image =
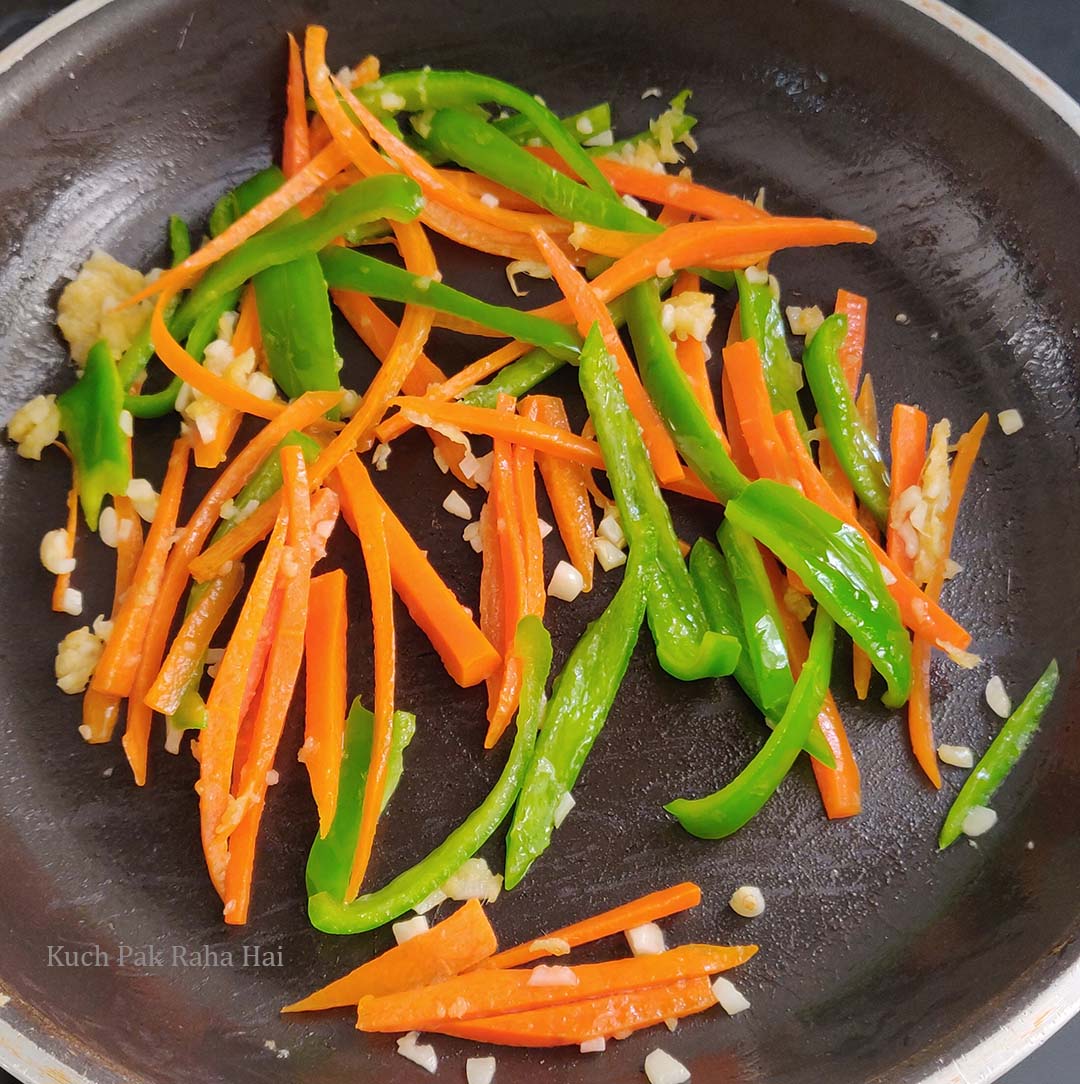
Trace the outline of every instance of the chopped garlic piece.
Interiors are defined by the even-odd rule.
[[[39,548],[39,558],[44,568],[53,575],[59,575],[72,572],[76,567],[76,560],[69,552],[67,531],[61,527],[47,532],[42,538]]]
[[[552,532],[554,528],[551,524],[541,518],[542,519],[538,519],[539,528],[539,532],[541,540],[546,539]]]
[[[937,754],[942,763],[957,767],[970,769],[974,764],[974,753],[970,746],[941,744],[937,749]]]
[[[522,274],[538,280],[551,280],[553,271],[544,263],[530,260],[516,260],[511,262],[506,266],[505,273],[512,291],[517,298],[527,296],[528,291],[517,287],[516,275]]]
[[[466,1078],[467,1084],[493,1084],[496,1068],[496,1058],[491,1056],[481,1058],[471,1057],[466,1060]]]
[[[652,86],[646,88],[641,95],[641,100],[645,100],[651,97],[661,98],[662,93],[661,88],[656,86]]]
[[[603,1053],[606,1049],[606,1040],[602,1035],[585,1041],[580,1044],[579,1049],[581,1053]]]
[[[397,944],[401,945],[429,929],[429,923],[425,916],[419,914],[412,918],[393,924],[392,931]]]
[[[650,1084],[684,1084],[691,1079],[691,1073],[684,1065],[669,1054],[659,1048],[653,1050],[646,1056],[644,1064],[644,1072]]]
[[[378,443],[375,448],[372,454],[372,464],[375,470],[380,471],[385,471],[388,467],[388,460],[392,450],[390,445],[385,443]]]
[[[83,592],[69,587],[65,589],[62,595],[60,605],[60,611],[73,616],[78,616],[82,614],[83,610]]]
[[[61,425],[60,414],[55,395],[40,395],[26,402],[10,419],[7,426],[9,439],[16,443],[18,454],[24,458],[40,460],[43,449],[57,440]]]
[[[419,1032],[412,1031],[397,1040],[397,1050],[401,1056],[431,1073],[435,1073],[438,1066],[438,1060],[434,1047],[430,1044],[418,1044]]]
[[[104,650],[104,641],[87,626],[69,632],[59,643],[54,668],[58,687],[67,694],[83,693]]]
[[[664,302],[661,309],[662,324],[665,332],[681,341],[691,338],[700,341],[704,341],[712,329],[715,318],[714,301],[713,295],[698,291],[685,291]]]
[[[500,204],[499,198],[492,193],[484,192],[479,198],[481,203],[486,206],[492,208],[497,208]]]
[[[728,1015],[735,1015],[750,1008],[750,1002],[737,989],[731,981],[721,976],[713,980],[712,988],[719,1004]]]
[[[526,985],[538,987],[553,986],[577,986],[580,981],[577,975],[571,967],[560,965],[549,965],[539,964],[532,969]]]
[[[621,198],[624,205],[633,211],[645,217],[649,217],[647,210],[641,202],[631,195],[625,193]]]
[[[988,705],[998,716],[1004,719],[1008,718],[1012,711],[1011,700],[1006,691],[1001,677],[995,674],[988,680],[985,690],[985,698]]]
[[[547,588],[547,595],[568,602],[573,602],[580,594],[584,586],[584,581],[580,572],[572,565],[565,561],[560,561],[555,568]]]
[[[552,937],[538,939],[530,944],[530,951],[535,952],[542,952],[549,955],[557,957],[567,955],[571,952],[571,945],[566,940],[559,938]]]
[[[606,538],[596,537],[593,543],[593,549],[597,560],[604,571],[610,571],[625,564],[627,560],[627,553]]]
[[[804,337],[808,346],[818,329],[824,321],[824,315],[817,305],[810,307],[787,306],[785,312],[792,334]]]
[[[465,520],[471,520],[472,516],[472,512],[467,503],[456,490],[451,490],[442,503],[443,509],[449,513]]]
[[[962,832],[969,837],[973,838],[983,835],[994,827],[998,820],[998,815],[993,809],[983,806],[974,806],[967,814],[962,825]]]
[[[556,829],[560,828],[565,820],[576,804],[575,800],[571,792],[566,792],[559,801],[553,812],[553,824]]]
[[[602,518],[596,532],[598,537],[606,540],[620,549],[626,547],[626,537],[621,525],[617,510],[613,506]]]
[[[159,495],[148,480],[144,478],[133,478],[128,484],[126,495],[132,502],[138,515],[146,522],[152,522],[157,512]]]
[[[997,418],[1000,428],[1005,435],[1012,435],[1021,429],[1024,424],[1021,414],[1018,410],[1011,408],[998,413]]]
[[[466,525],[463,531],[462,536],[463,540],[469,543],[473,550],[478,553],[482,552],[483,547],[481,535],[480,524],[477,520]]]
[[[647,923],[625,931],[625,936],[632,953],[636,957],[650,955],[658,955],[664,952],[666,948],[665,938],[662,929],[655,923]]]
[[[765,903],[763,894],[758,886],[744,885],[735,890],[729,901],[730,908],[741,916],[747,918],[759,917],[765,910]]]
[[[491,903],[497,899],[502,889],[503,878],[501,874],[493,874],[485,859],[477,857],[468,860],[447,881],[442,887],[442,891],[446,893],[447,898],[460,901],[474,898]]]

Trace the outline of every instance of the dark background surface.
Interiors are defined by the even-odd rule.
[[[1024,4],[1011,0],[958,0],[953,6],[970,16],[1013,46],[1040,67],[1075,97],[1080,97],[1080,5],[1074,0],[1028,0]],[[1079,1017],[1021,1065],[1003,1078],[1004,1084],[1066,1084],[1077,1079],[1080,1060],[1080,1021]],[[45,17],[59,10],[64,4],[37,2],[16,3],[11,0],[0,0],[0,47],[6,45]],[[0,1084],[11,1084],[12,1079],[0,1071]]]

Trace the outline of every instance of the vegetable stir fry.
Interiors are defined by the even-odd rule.
[[[641,133],[615,140],[608,102],[561,119],[529,92],[482,74],[425,69],[382,76],[374,56],[333,76],[326,60],[327,31],[310,26],[301,47],[290,35],[282,158],[223,195],[209,215],[206,237],[174,215],[166,225],[172,266],[147,276],[96,252],[60,300],[60,323],[79,371],[71,388],[30,401],[8,424],[21,456],[38,460],[54,444],[71,458],[72,482],[63,522],[40,543],[56,612],[82,613],[76,545],[80,520],[117,554],[113,611],[61,640],[55,664],[59,688],[83,696],[80,735],[91,744],[120,737],[136,785],[147,786],[150,742],[197,758],[199,829],[208,873],[229,925],[249,920],[261,826],[281,758],[297,756],[307,769],[317,830],[305,871],[311,924],[329,934],[362,933],[416,911],[395,929],[400,946],[287,1008],[291,1012],[357,1005],[360,1030],[405,1033],[400,1052],[430,1069],[435,1051],[415,1041],[418,1030],[519,1046],[573,1044],[596,1051],[614,1036],[721,1004],[731,1013],[747,1006],[732,984],[709,976],[750,959],[757,947],[689,946],[668,950],[655,920],[697,903],[697,886],[679,885],[501,954],[482,907],[538,869],[575,803],[590,801],[577,782],[614,706],[640,640],[673,682],[732,677],[766,725],[759,752],[715,794],[672,794],[665,808],[688,834],[718,840],[749,824],[805,754],[829,819],[851,818],[862,810],[857,755],[831,692],[836,637],[851,637],[855,693],[906,713],[914,764],[940,788],[940,762],[972,765],[972,751],[936,743],[930,691],[931,656],[972,668],[971,637],[942,604],[960,506],[988,426],[985,414],[953,443],[950,425],[905,402],[894,405],[886,450],[867,358],[868,299],[841,288],[831,309],[783,306],[771,259],[787,248],[874,243],[874,230],[855,222],[785,215],[695,181],[683,158],[696,147],[685,91]],[[504,764],[492,791],[433,851],[380,887],[368,872],[421,726],[399,693],[395,594],[453,681],[476,691],[485,754]],[[456,489],[444,501],[477,555],[478,612],[461,602],[378,488],[397,439],[417,426],[432,440],[434,469],[486,497],[477,521]],[[941,830],[940,847],[993,826],[989,800],[1032,739],[1058,682],[1053,661],[965,783]],[[562,299],[537,309],[479,299],[442,278],[433,236],[504,262],[511,293],[526,297],[519,278],[551,279]],[[350,532],[365,568],[373,647],[371,688],[349,689],[352,611],[345,572],[326,557],[331,536]],[[553,675],[547,607],[568,605],[607,576],[621,583]],[[498,341],[457,374],[441,368],[429,335],[437,327]],[[636,956],[601,964],[522,966],[625,931]],[[355,391],[339,352],[335,308],[379,362],[373,378]],[[162,478],[133,477],[133,445],[149,427],[176,433]],[[707,508],[714,537],[681,539],[669,508],[673,493]],[[506,824],[505,872],[495,875],[477,853]],[[547,394],[545,380],[574,366],[580,401]],[[447,898],[470,902],[432,929],[422,915]],[[724,343],[712,333],[723,300],[733,311]],[[555,523],[540,520],[537,484],[543,484]],[[289,725],[292,704],[303,705],[302,728]]]

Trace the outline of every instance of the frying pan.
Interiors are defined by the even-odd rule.
[[[545,0],[543,4],[282,0],[224,6],[209,0],[80,3],[5,58],[0,83],[0,411],[5,418],[21,401],[70,379],[50,315],[60,287],[95,245],[142,265],[162,258],[162,221],[172,211],[199,223],[217,194],[269,160],[279,137],[284,31],[317,19],[331,27],[332,65],[376,51],[387,66],[466,66],[524,83],[561,112],[610,97],[624,132],[641,127],[653,104],[639,100],[644,87],[694,88],[698,177],[746,195],[765,185],[771,208],[864,220],[881,230],[874,248],[783,254],[774,265],[792,299],[826,303],[840,284],[870,295],[869,363],[883,402],[914,401],[964,427],[982,411],[1018,407],[1026,425],[1016,436],[989,435],[957,538],[963,573],[946,598],[990,662],[972,673],[934,664],[934,699],[941,738],[984,748],[995,726],[981,693],[991,671],[1019,693],[1056,654],[1065,680],[1038,739],[995,802],[1002,821],[992,834],[937,855],[933,840],[959,778],[949,769],[942,793],[929,790],[913,767],[901,719],[837,686],[863,771],[866,811],[853,822],[827,823],[804,764],[748,828],[720,844],[688,839],[660,809],[667,798],[708,792],[739,769],[761,742],[751,708],[728,683],[677,684],[658,673],[646,637],[577,791],[578,806],[526,883],[491,909],[504,944],[669,883],[693,878],[706,890],[703,906],[668,923],[671,941],[757,941],[763,950],[737,977],[754,1008],[732,1020],[717,1013],[611,1045],[601,1062],[573,1051],[499,1052],[498,1081],[637,1081],[646,1051],[663,1044],[705,1082],[988,1082],[1080,1006],[1077,881],[1080,856],[1075,616],[1080,609],[1077,366],[1080,259],[1080,109],[1016,56],[939,4],[763,0],[753,4]],[[279,1019],[277,1007],[385,948],[387,932],[338,940],[312,932],[305,919],[302,868],[314,823],[301,768],[285,753],[269,805],[250,926],[227,931],[198,853],[191,757],[153,756],[150,788],[131,785],[117,746],[87,748],[77,736],[78,705],[51,682],[54,645],[76,621],[50,614],[35,540],[61,520],[67,468],[56,454],[37,465],[18,460],[6,441],[0,457],[0,614],[0,987],[0,1063],[29,1081],[406,1082],[421,1079],[386,1037],[357,1037],[347,1016]],[[502,754],[481,755],[482,694],[451,687],[402,613],[400,699],[421,721],[372,871],[378,882],[424,853],[487,791]],[[474,602],[478,561],[439,507],[448,487],[419,434],[398,445],[379,484],[454,588]],[[353,572],[352,689],[370,690],[370,643],[355,545],[342,536],[328,558]],[[550,609],[557,661],[614,589],[611,575],[589,599]],[[101,547],[81,539],[78,576],[90,617],[106,608],[109,577]],[[483,261],[445,253],[447,280],[505,302],[507,288]],[[172,424],[147,428],[137,472],[159,478]],[[740,883],[762,885],[768,910],[748,923],[724,902]],[[347,382],[363,387],[374,362],[343,330]],[[431,348],[449,369],[475,355],[479,344],[443,334]],[[469,1044],[436,1039],[445,1079],[460,1079]],[[105,953],[109,966],[57,966],[49,948]],[[683,537],[713,530],[712,513],[675,506]]]

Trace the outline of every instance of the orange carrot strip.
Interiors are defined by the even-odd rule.
[[[513,458],[515,493],[524,554],[525,584],[525,613],[543,618],[547,598],[544,580],[544,555],[537,504],[535,475],[536,455],[533,449],[518,444],[513,450]]]
[[[423,988],[385,996],[364,998],[358,1003],[357,1029],[368,1032],[401,1032],[436,1028],[444,1021],[455,1022],[525,1012],[558,1005],[572,1010],[571,1003],[639,991],[729,970],[749,960],[757,952],[757,946],[686,945],[657,954],[626,958],[602,963],[572,965],[567,968],[567,982],[559,986],[534,982],[543,973],[534,969],[497,969],[475,970]]]
[[[546,934],[541,938],[520,944],[491,957],[483,966],[506,968],[517,967],[551,955],[550,941],[564,941],[572,948],[601,939],[697,906],[701,900],[701,890],[695,883],[684,882],[644,896],[581,921]]]
[[[833,755],[836,767],[830,768],[811,757],[811,765],[826,814],[831,819],[842,819],[861,813],[861,777],[847,734],[831,691],[827,691],[816,722]],[[803,625],[792,612],[785,601],[785,584],[776,561],[771,553],[763,552],[762,557],[784,625],[784,635],[793,676],[797,679],[809,653],[809,638]]]
[[[129,497],[124,496],[116,496],[113,503],[117,518],[117,563],[112,616],[115,618],[125,595],[133,583],[143,547],[143,530],[142,521]]]
[[[69,490],[67,500],[67,517],[65,527],[65,558],[73,558],[74,554],[77,528],[78,506],[78,491],[74,483]],[[56,612],[65,612],[64,601],[64,596],[70,585],[71,575],[70,571],[57,574],[51,600],[52,610]]]
[[[360,508],[377,499],[385,520],[394,589],[405,604],[415,622],[424,632],[440,656],[449,675],[458,684],[467,687],[481,682],[499,666],[500,655],[475,624],[469,612],[459,601],[431,565],[426,556],[375,489],[365,467],[355,455],[349,455],[341,463],[332,482],[341,497],[342,511],[351,529],[356,533]],[[368,490],[367,502],[361,495]]]
[[[224,900],[228,859],[228,840],[218,835],[217,829],[228,807],[244,699],[264,622],[274,589],[285,546],[288,516],[282,511],[263,555],[220,664],[207,701],[207,726],[199,740],[200,776],[197,791],[199,795],[202,844],[212,882]]]
[[[113,628],[93,676],[91,687],[100,692],[123,697],[130,693],[143,645],[146,630],[165,570],[188,466],[190,442],[182,437],[174,443],[154,520],[140,555],[134,579],[114,620]]]
[[[284,1008],[281,1012],[303,1012],[355,1005],[364,997],[389,995],[442,981],[480,963],[492,955],[497,947],[496,936],[478,900],[469,900],[462,907],[430,929],[387,951],[319,990]]]
[[[580,222],[575,224],[572,241],[576,249],[593,254],[616,258],[624,257],[647,241],[651,235],[646,233],[630,232],[599,227]]]
[[[288,179],[298,173],[310,160],[309,134],[304,79],[299,47],[293,34],[288,33],[288,72],[286,86],[286,117],[284,127],[282,162],[283,172]]]
[[[152,685],[144,698],[145,703],[155,711],[167,715],[175,712],[192,677],[201,668],[201,661],[215,633],[224,619],[243,582],[243,566],[238,563],[227,574],[212,583],[196,605],[186,616]]]
[[[721,372],[721,393],[724,416],[724,424],[730,447],[730,453],[735,464],[748,478],[757,479],[758,473],[745,440],[739,420],[738,409],[725,366]],[[738,304],[732,312],[725,344],[731,346],[742,341]]]
[[[495,537],[499,553],[498,562],[501,640],[499,644],[503,654],[503,665],[500,680],[489,687],[488,717],[489,725],[485,740],[485,748],[492,748],[505,731],[517,707],[523,673],[520,659],[513,652],[517,624],[528,611],[528,574],[524,531],[515,478],[514,446],[500,438],[494,442],[489,495]],[[515,401],[507,395],[499,395],[495,412],[513,415]]]
[[[330,293],[339,310],[379,361],[385,364],[400,329],[370,297],[353,291],[335,290]],[[402,383],[402,390],[408,395],[425,395],[432,385],[437,385],[446,380],[445,374],[422,352],[417,357],[412,369]],[[472,487],[476,483],[460,474],[460,464],[466,450],[462,445],[437,432],[429,431],[430,438],[449,468],[463,483]],[[388,439],[383,433],[383,427],[392,422],[392,418],[382,422],[375,432],[386,443]]]
[[[843,469],[827,436],[823,434],[819,437],[818,450],[819,468],[825,480],[841,502],[854,513],[856,506],[856,501],[853,487],[846,473]]]
[[[182,263],[169,270],[118,305],[119,310],[151,297],[168,291],[173,296],[189,284],[197,273],[213,264],[314,192],[348,165],[348,158],[336,144],[331,144],[310,160],[304,168],[216,237],[195,251]]]
[[[498,644],[501,650],[504,639],[502,580],[500,548],[493,501],[489,499],[481,508],[479,519],[481,550],[481,569],[479,589],[479,623],[482,634],[493,644]],[[497,702],[499,690],[503,679],[503,666],[500,659],[500,664],[485,678],[489,708]]]
[[[847,523],[860,532],[874,556],[895,580],[886,586],[899,606],[902,619],[908,628],[936,643],[963,651],[971,641],[971,635],[940,607],[937,601],[915,584],[835,495],[813,463],[790,412],[786,411],[776,416],[776,423],[793,462],[797,465],[804,490],[809,499],[837,518]]]
[[[82,707],[82,720],[79,730],[80,734],[88,744],[100,744],[109,742],[119,720],[122,697],[100,692],[90,687],[84,693]]]
[[[750,202],[696,183],[681,177],[629,165],[607,157],[594,159],[597,166],[620,194],[627,194],[656,203],[669,205],[706,218],[733,220],[749,220],[768,217],[767,213]],[[569,171],[556,151],[548,147],[529,148],[530,153],[568,175]]]
[[[445,1021],[429,1029],[435,1033],[494,1044],[525,1047],[546,1047],[564,1045],[578,1045],[591,1039],[640,1030],[670,1019],[678,1019],[712,1008],[717,1002],[708,977],[700,977],[670,984],[517,1013],[465,1021]]]
[[[443,168],[438,170],[439,178],[463,190],[475,199],[480,200],[486,195],[495,197],[501,207],[522,212],[542,213],[543,209],[522,195],[487,178],[464,170]]]
[[[395,689],[395,638],[392,576],[384,507],[371,487],[360,487],[355,512],[357,534],[360,541],[368,577],[374,637],[374,716],[371,757],[366,780],[362,815],[346,898],[346,903],[356,897],[369,864],[385,790],[391,744]]]
[[[543,453],[537,453],[537,461],[563,543],[571,562],[584,579],[583,591],[591,591],[593,582],[595,527],[589,493],[587,471],[581,465]],[[562,399],[550,396],[534,395],[521,401],[520,411],[526,418],[570,433],[570,426]]]
[[[597,297],[588,283],[551,241],[545,232],[537,229],[533,235],[544,259],[569,303],[580,334],[585,337],[594,323],[598,323],[608,352],[615,358],[617,374],[629,406],[640,427],[657,478],[663,483],[677,480],[685,476],[673,442],[651,402],[629,357],[607,308]]]
[[[839,351],[842,366],[853,396],[858,392],[860,375],[862,370],[867,326],[867,315],[868,303],[865,297],[840,288],[837,292],[834,312],[843,314],[847,320],[847,333]]]
[[[795,470],[789,459],[775,422],[757,345],[752,339],[726,346],[723,352],[724,370],[728,378],[742,433],[759,475],[800,488]]]
[[[303,757],[319,816],[319,837],[326,838],[336,812],[347,703],[347,641],[348,615],[346,595],[347,580],[343,570],[337,569],[312,579],[310,586],[309,615],[305,644],[306,678],[305,737]]]
[[[935,787],[940,787],[940,778],[930,701],[930,662],[934,641],[917,634],[913,642],[913,667],[914,677],[908,709],[909,733],[913,751],[919,764]],[[961,501],[965,490],[988,423],[988,415],[984,413],[970,430],[960,438],[950,472],[950,490],[949,501],[943,517],[945,532],[940,555],[926,587],[927,595],[935,602],[939,599],[945,580],[946,563],[950,554]]]
[[[688,335],[684,340],[675,340],[674,347],[679,364],[689,381],[694,394],[725,448],[730,452],[729,442],[716,410],[716,405],[709,378],[706,360],[706,348],[704,343]],[[700,290],[700,277],[692,272],[682,272],[677,277],[671,294],[676,297],[683,293]]]
[[[909,577],[914,575],[914,557],[909,554],[903,540],[893,523],[894,511],[901,495],[910,487],[918,485],[925,461],[928,430],[928,417],[920,408],[903,404],[896,404],[893,411],[891,433],[890,511],[886,539],[886,550]]]
[[[217,839],[224,839],[247,822],[239,848],[230,844],[225,879],[224,914],[226,923],[239,926],[247,921],[254,870],[255,844],[271,771],[292,699],[303,653],[311,565],[309,557],[310,519],[309,491],[302,450],[287,446],[281,453],[287,521],[286,546],[280,572],[284,579],[281,608],[263,678],[249,743],[234,796],[228,803],[217,829]]]
[[[531,349],[528,344],[512,342],[482,357],[442,382],[428,387],[420,392],[413,392],[405,388],[406,394],[418,394],[439,402],[445,402],[460,396],[511,362],[518,359]],[[414,424],[399,413],[391,416],[381,423],[377,430],[380,439],[389,442],[409,429]]]

